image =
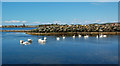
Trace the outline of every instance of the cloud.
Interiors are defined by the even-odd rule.
[[[40,22],[33,22],[33,24],[40,24]]]
[[[32,24],[51,24],[53,23],[47,22],[32,22]]]
[[[49,22],[43,22],[45,23],[40,23],[43,24],[53,24]]]
[[[111,21],[114,22],[120,22],[117,20],[113,20],[115,21]]]
[[[21,21],[22,23],[26,23],[28,21]]]
[[[91,21],[86,20],[85,23],[89,23]]]
[[[73,19],[74,20],[70,23],[73,24],[82,24],[80,19],[75,19],[77,18]]]
[[[28,21],[23,21],[15,20],[11,20],[9,21],[3,21],[6,23],[26,23]]]
[[[60,21],[53,21],[53,24],[57,24],[55,23],[60,24],[68,24],[66,22]]]
[[[53,21],[54,24],[57,24],[55,23],[59,24],[62,22],[60,21]]]
[[[90,3],[93,5],[101,5],[101,3],[99,2],[95,3],[97,2]]]
[[[100,20],[96,20],[97,23],[102,21]]]

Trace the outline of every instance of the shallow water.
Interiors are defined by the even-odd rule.
[[[58,36],[46,36],[47,38],[47,40],[45,44],[42,44],[38,42],[39,37],[40,38],[42,38],[45,36],[29,35],[24,33],[14,32],[2,32],[2,54],[3,52],[2,63],[5,64],[117,64],[118,62],[118,36],[116,35],[110,35],[105,38],[101,38],[97,39],[97,38],[93,36],[85,39],[83,36],[80,38],[79,39],[77,35],[73,40],[73,37],[71,36],[66,36],[66,37],[64,40],[61,36],[60,39],[61,40],[56,40],[56,37]],[[28,45],[26,45],[20,44],[20,40],[28,41],[26,40],[29,38],[33,40],[32,44]]]

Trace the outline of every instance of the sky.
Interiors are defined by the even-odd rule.
[[[118,18],[118,3],[116,2],[3,2],[2,5],[2,25],[20,25],[24,23],[25,24],[31,25],[46,24],[58,23],[59,24],[83,24],[100,23],[117,22]]]
[[[119,0],[1,0],[4,2],[119,2]]]

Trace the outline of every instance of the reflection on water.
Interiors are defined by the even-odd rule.
[[[42,42],[38,41],[38,43],[42,44],[40,45],[45,45],[46,43],[47,42]]]
[[[57,40],[58,36],[46,36],[46,41],[44,44],[41,40],[40,42],[38,41],[39,39],[44,40],[44,36],[30,35],[19,33],[15,34],[12,32],[4,32],[2,33],[3,51],[3,64],[117,64],[118,60],[118,39],[117,35],[107,35],[107,37],[102,37],[101,39],[99,35],[98,38],[95,36],[88,36],[86,40],[82,34],[80,37],[76,35],[73,40],[73,36],[65,36],[64,40],[63,37],[64,36],[59,36],[59,40]],[[29,42],[28,44],[20,44],[20,40],[22,40],[25,42]],[[27,40],[30,39],[33,41],[31,42],[30,42]],[[9,34],[10,33],[12,34]]]

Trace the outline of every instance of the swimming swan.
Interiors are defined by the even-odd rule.
[[[29,44],[31,44],[27,41],[26,41],[24,42],[22,43],[26,45]]]
[[[44,40],[40,39],[38,39],[38,42],[45,43],[46,42],[45,38]]]
[[[79,39],[81,36],[82,35],[78,35]]]
[[[96,37],[97,38],[99,38],[98,34]]]
[[[60,38],[58,37],[55,39],[60,40]]]
[[[84,37],[84,38],[88,38],[90,36],[87,35],[85,36]]]
[[[20,44],[21,44],[25,41],[22,40],[20,40]]]
[[[47,40],[47,37],[44,37],[44,40]]]
[[[63,36],[63,39],[65,39],[65,36]]]
[[[75,38],[75,35],[72,37]]]
[[[29,39],[27,40],[31,42],[32,40],[33,39]]]

